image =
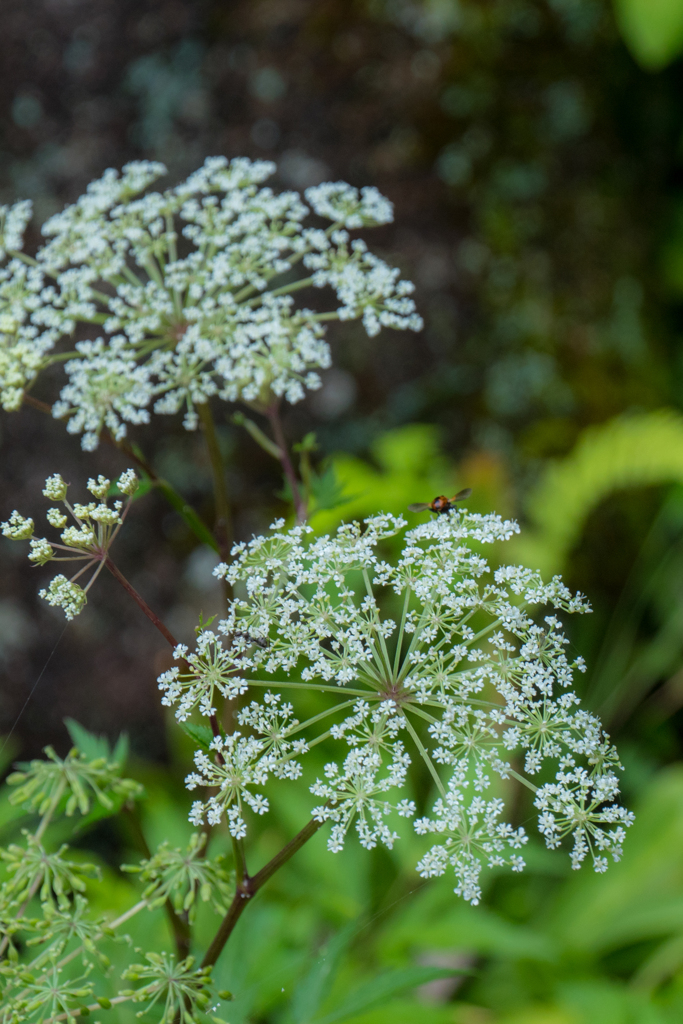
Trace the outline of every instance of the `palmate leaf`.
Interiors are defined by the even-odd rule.
[[[358,498],[359,494],[348,493],[346,487],[338,479],[333,465],[325,465],[320,474],[311,474],[310,489],[314,504],[314,511],[332,510]]]
[[[123,767],[128,756],[129,743],[127,735],[122,732],[113,749],[105,736],[99,736],[90,732],[72,718],[65,718],[64,723],[75,746],[90,760],[104,759],[109,763],[116,764]]]

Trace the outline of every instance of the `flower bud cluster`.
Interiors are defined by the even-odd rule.
[[[0,258],[7,253],[10,261],[0,271],[0,400],[5,409],[18,409],[24,392],[41,368],[62,357],[50,355],[60,338],[71,335],[80,322],[98,334],[76,343],[74,355],[64,363],[67,381],[52,411],[92,451],[104,426],[119,440],[129,425],[149,422],[151,410],[161,415],[183,412],[186,429],[197,428],[197,407],[214,395],[265,409],[280,397],[293,404],[321,383],[317,371],[330,365],[329,348],[325,339],[326,321],[360,319],[371,338],[384,326],[402,330],[422,329],[411,294],[414,287],[358,240],[350,241],[349,230],[389,223],[393,218],[392,204],[373,188],[358,190],[342,182],[319,185],[306,191],[307,206],[296,191],[277,194],[261,184],[276,170],[271,162],[213,157],[180,185],[162,192],[144,192],[166,170],[161,164],[143,161],[126,164],[120,177],[113,169],[89,185],[85,195],[46,222],[42,230],[48,240],[32,259],[20,252],[22,231],[30,214],[30,203],[0,209]],[[337,305],[324,313],[296,304],[292,293],[304,288],[333,290]],[[311,214],[333,223],[326,228],[303,224]]]
[[[53,506],[46,513],[48,524],[61,531],[61,543],[33,537],[34,522],[13,511],[8,521],[0,524],[3,535],[13,540],[30,540],[29,560],[36,565],[43,565],[51,561],[78,561],[84,564],[70,580],[60,573],[39,593],[50,605],[62,608],[69,621],[82,611],[87,602],[87,593],[105,563],[109,549],[123,522],[132,498],[138,486],[138,480],[134,470],[128,469],[117,480],[118,491],[128,497],[125,510],[123,500],[115,500],[111,506],[107,503],[112,481],[101,475],[88,479],[87,488],[96,501],[70,504],[67,498],[68,485],[58,473],[46,479],[42,495],[63,505],[68,515]],[[84,588],[74,581],[93,566],[96,571]],[[70,515],[76,525],[68,525]]]
[[[214,573],[229,580],[237,595],[216,632],[200,630],[196,653],[178,652],[189,663],[183,674],[177,668],[159,678],[165,700],[183,721],[195,710],[209,716],[216,691],[229,698],[246,693],[251,698],[239,715],[240,731],[213,740],[214,758],[200,750],[186,785],[215,787],[214,795],[193,805],[191,821],[217,823],[224,815],[236,839],[247,834],[246,808],[263,815],[269,808],[262,789],[268,777],[298,777],[305,769],[306,754],[320,742],[339,751],[309,788],[319,802],[311,811],[319,821],[331,820],[330,850],[340,850],[352,824],[364,846],[392,845],[399,835],[386,820],[394,813],[410,818],[415,812],[407,769],[412,759],[422,759],[436,789],[431,810],[414,824],[419,835],[434,839],[417,866],[424,878],[454,869],[457,892],[476,904],[481,894],[480,873],[483,866],[523,869],[522,850],[528,835],[504,821],[506,781],[514,777],[534,792],[539,831],[551,849],[573,838],[572,866],[591,856],[596,871],[604,870],[608,853],[616,860],[632,816],[617,804],[619,758],[596,718],[580,708],[571,688],[573,672],[585,669],[581,659],[569,662],[560,622],[554,613],[538,621],[539,607],[579,613],[589,610],[583,597],[572,595],[557,577],[547,584],[533,570],[507,565],[492,573],[482,552],[485,545],[506,540],[518,529],[515,523],[454,509],[408,531],[403,519],[385,515],[341,526],[334,536],[315,537],[310,527],[274,523],[270,534],[234,547],[232,565],[219,565]],[[403,546],[395,562],[383,558],[383,541],[400,534]],[[299,712],[308,708],[315,692],[317,712],[309,719]],[[387,604],[395,609],[394,618],[383,614]]]

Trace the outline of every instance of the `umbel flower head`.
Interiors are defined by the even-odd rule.
[[[215,633],[201,632],[196,657],[160,677],[160,687],[183,720],[194,710],[209,716],[216,691],[231,699],[243,695],[238,731],[214,740],[215,760],[200,750],[187,787],[216,787],[208,802],[195,801],[191,817],[194,822],[226,820],[234,837],[246,834],[246,807],[262,815],[269,807],[261,789],[269,776],[297,778],[305,769],[305,757],[319,742],[338,752],[309,787],[319,801],[312,814],[331,823],[330,850],[340,850],[352,825],[367,848],[398,838],[389,821],[391,814],[412,818],[416,812],[407,769],[412,760],[421,760],[432,778],[435,802],[415,824],[417,832],[434,840],[417,867],[425,878],[454,868],[457,892],[476,904],[480,897],[481,866],[522,868],[526,833],[504,821],[504,780],[514,777],[534,792],[540,831],[550,849],[572,837],[574,868],[590,855],[598,872],[607,868],[607,853],[617,860],[631,815],[616,804],[618,757],[596,718],[583,710],[571,688],[573,671],[585,668],[580,659],[569,663],[562,628],[553,610],[581,613],[589,609],[581,596],[572,596],[558,577],[545,585],[535,571],[507,565],[492,573],[481,552],[485,544],[508,539],[518,529],[515,523],[454,509],[412,529],[400,518],[384,515],[341,526],[334,536],[314,537],[309,526],[286,529],[282,520],[274,524],[269,535],[235,546],[233,564],[217,566],[216,575],[229,579],[237,595]],[[402,548],[395,562],[383,558],[383,541],[402,534]],[[538,621],[538,609],[546,604],[552,612]],[[396,609],[392,618],[382,612],[388,603]],[[188,655],[184,646],[175,652],[179,660]]]
[[[293,403],[321,384],[317,371],[330,365],[329,349],[324,337],[327,321],[360,319],[371,338],[383,327],[418,330],[423,326],[410,296],[414,287],[348,232],[392,221],[392,204],[371,186],[358,190],[340,181],[307,189],[305,204],[297,192],[276,193],[261,184],[276,170],[273,162],[213,157],[180,185],[162,192],[144,192],[166,170],[162,164],[142,161],[126,165],[121,176],[111,169],[89,185],[86,194],[42,225],[48,241],[32,259],[21,251],[23,229],[31,211],[27,202],[0,209],[0,257],[9,257],[0,274],[0,400],[5,409],[18,409],[24,392],[42,368],[56,360],[63,361],[68,380],[52,410],[89,450],[97,446],[99,433],[106,425],[117,440],[126,435],[126,423],[148,423],[151,411],[170,415],[185,409],[185,427],[197,427],[197,406],[216,394],[228,401],[241,400],[263,410],[282,397]],[[333,308],[323,312],[296,305],[295,293],[305,287],[331,289],[337,297]],[[89,325],[93,336],[77,343],[71,357],[50,354],[59,339],[72,334],[78,322]],[[312,212],[317,223],[303,226]]]
[[[53,578],[48,588],[38,592],[50,605],[62,608],[69,621],[81,612],[87,602],[87,594],[106,562],[108,552],[124,521],[138,485],[137,475],[129,468],[117,480],[118,491],[129,499],[126,503],[116,499],[111,507],[107,502],[112,481],[101,475],[88,479],[87,488],[96,501],[70,504],[67,498],[68,486],[59,474],[54,474],[45,481],[44,496],[64,506],[65,512],[54,506],[47,511],[46,518],[51,526],[61,531],[61,543],[33,537],[34,523],[32,519],[23,517],[17,510],[13,511],[8,521],[0,524],[3,535],[13,540],[30,540],[29,560],[38,566],[50,562],[76,561],[82,563],[81,568],[68,580],[62,573]],[[76,581],[90,569],[95,570],[84,588]],[[68,525],[70,518],[75,525]]]

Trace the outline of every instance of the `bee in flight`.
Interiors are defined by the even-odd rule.
[[[409,511],[416,513],[428,510],[438,514],[442,514],[451,510],[456,502],[463,500],[470,496],[472,492],[470,488],[465,488],[449,499],[442,495],[435,497],[431,503],[415,503],[408,506]]]

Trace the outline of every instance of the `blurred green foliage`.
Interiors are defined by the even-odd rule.
[[[652,70],[657,70],[669,63],[683,51],[683,8],[677,0],[615,0],[615,11],[619,27],[626,41],[637,60],[645,67]]]
[[[419,840],[408,837],[392,851],[362,851],[356,845],[335,856],[326,851],[324,836],[318,835],[272,882],[241,921],[233,941],[217,968],[217,988],[230,990],[235,999],[221,1008],[231,1023],[270,1021],[286,1024],[334,1024],[348,1019],[360,1024],[520,1024],[524,1022],[582,1024],[676,1024],[683,1012],[683,775],[679,766],[664,770],[643,786],[636,802],[637,821],[630,834],[626,857],[605,876],[570,871],[565,857],[532,840],[523,876],[492,874],[484,905],[476,908],[455,899],[447,878],[425,884],[413,873]],[[182,777],[190,750],[170,719],[175,755],[166,772],[138,762],[126,770],[147,789],[141,825],[151,846],[171,835],[178,844],[189,837]],[[95,912],[117,915],[139,899],[142,883],[115,873],[100,853],[101,880],[88,886]],[[287,804],[275,803],[277,818],[259,835],[256,858],[265,860],[306,814],[307,791],[301,786]],[[133,943],[151,951],[169,949],[172,941],[161,907],[138,915],[128,925]],[[6,787],[0,793],[0,827],[3,842],[10,842],[27,819],[9,801]],[[199,904],[197,942],[199,952],[210,940],[217,918],[210,907]],[[102,838],[91,830],[71,859],[92,861]],[[124,821],[114,839],[133,861],[139,856]],[[136,1019],[131,1008],[113,1009],[107,1019],[128,1024]],[[104,952],[115,966],[126,951],[113,939]],[[225,852],[226,838],[220,832],[211,838],[211,853]],[[50,825],[49,843],[64,839],[64,824]]]

